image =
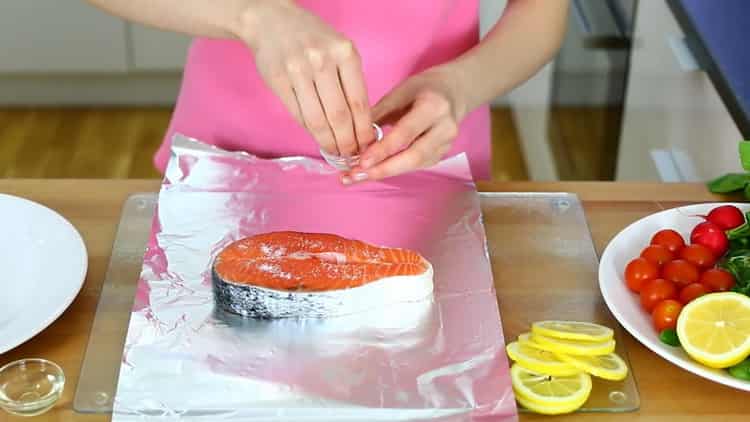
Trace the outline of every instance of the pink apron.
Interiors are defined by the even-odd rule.
[[[319,146],[303,127],[296,123],[277,97],[268,89],[257,73],[251,52],[239,41],[196,38],[188,53],[181,89],[167,133],[154,158],[155,166],[163,172],[169,157],[170,141],[174,133],[180,133],[229,150],[243,150],[264,158],[298,155],[320,158]],[[298,2],[353,41],[361,56],[370,100],[373,104],[409,76],[435,65],[451,60],[479,42],[479,0],[383,0],[379,1],[325,0],[303,0]],[[461,124],[459,134],[448,156],[463,152],[467,153],[474,179],[488,180],[490,172],[490,123],[488,106],[483,106],[469,114]]]

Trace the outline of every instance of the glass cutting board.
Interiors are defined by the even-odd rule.
[[[618,354],[629,363],[622,337],[624,333],[609,312],[599,292],[597,275],[598,261],[582,206],[575,195],[564,193],[480,193],[483,215],[506,343],[514,341],[518,334],[528,331],[532,322],[547,319],[564,319],[596,322],[614,328]],[[79,413],[111,413],[123,349],[137,282],[156,204],[156,193],[134,194],[125,203],[81,370],[73,407]],[[620,412],[637,410],[640,403],[638,391],[631,372],[625,380],[617,382],[595,379],[591,396],[579,412]]]
[[[506,343],[514,341],[519,334],[529,331],[533,322],[543,320],[574,320],[594,322],[610,327],[615,330],[616,352],[630,365],[623,339],[623,331],[606,306],[598,288],[598,259],[582,206],[576,195],[564,193],[481,193],[482,210]],[[591,397],[578,412],[621,412],[638,410],[640,403],[639,395],[631,370],[624,381],[612,382],[593,377],[593,386]]]

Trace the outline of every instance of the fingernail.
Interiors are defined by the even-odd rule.
[[[350,177],[346,176],[343,176],[341,180],[344,185],[348,185],[352,184],[352,179]]]
[[[356,173],[352,175],[353,180],[359,182],[369,179],[367,178],[369,177],[367,173],[362,172],[360,173]]]

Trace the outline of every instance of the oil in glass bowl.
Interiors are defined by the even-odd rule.
[[[12,414],[23,416],[34,416],[42,414],[52,408],[61,396],[64,388],[65,378],[62,370],[58,365],[43,359],[25,359],[12,362],[0,368],[0,407]]]

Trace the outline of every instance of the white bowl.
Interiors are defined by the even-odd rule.
[[[638,296],[628,289],[624,280],[624,270],[629,261],[639,256],[642,249],[648,245],[653,234],[662,229],[673,229],[679,232],[688,243],[690,233],[695,225],[703,221],[698,215],[705,215],[712,209],[721,205],[735,205],[745,213],[750,209],[750,204],[734,203],[706,203],[665,210],[645,217],[631,224],[615,236],[607,246],[601,258],[599,268],[599,281],[600,289],[607,306],[622,326],[634,337],[649,349],[670,362],[692,373],[715,382],[750,392],[750,382],[732,377],[727,371],[709,368],[691,359],[681,348],[668,346],[660,341],[649,314],[642,309]]]

